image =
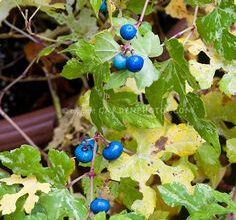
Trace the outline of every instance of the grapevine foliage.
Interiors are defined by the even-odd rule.
[[[47,148],[47,160],[41,157],[40,151],[32,146],[24,145],[14,150],[0,153],[0,162],[7,171],[0,169],[0,208],[3,219],[36,220],[60,220],[66,218],[80,220],[88,219],[101,220],[146,220],[170,219],[180,214],[181,207],[185,207],[189,214],[187,218],[191,220],[224,219],[236,212],[236,203],[232,199],[230,194],[220,192],[217,188],[231,164],[236,163],[236,105],[235,101],[236,89],[236,39],[235,35],[236,7],[234,0],[177,0],[171,0],[169,5],[159,5],[159,1],[151,0],[141,15],[150,15],[160,10],[175,18],[182,18],[181,10],[189,23],[184,35],[178,34],[170,39],[162,39],[162,44],[158,35],[153,32],[151,22],[135,20],[134,14],[141,14],[146,0],[106,1],[107,12],[100,12],[101,0],[79,1],[65,1],[68,3],[57,3],[53,1],[1,0],[0,11],[5,11],[0,17],[0,21],[6,18],[11,9],[16,6],[39,6],[41,10],[57,22],[58,26],[67,26],[70,34],[58,37],[55,43],[50,44],[39,53],[38,59],[48,55],[56,49],[70,57],[62,69],[61,76],[69,80],[89,78],[90,88],[81,95],[77,109],[81,114],[65,114],[55,132],[54,138]],[[38,200],[30,213],[25,213],[26,196],[18,197],[13,204],[15,210],[6,214],[4,196],[15,195],[23,188],[20,183],[8,184],[12,176],[8,173],[17,175],[21,178],[31,177],[39,183],[50,184],[50,191],[37,192]],[[72,140],[80,131],[97,142],[92,162],[80,163],[73,158],[73,149],[61,151],[56,149],[64,144],[69,146],[81,144],[81,140]],[[131,72],[127,69],[118,71],[113,66],[113,58],[120,53],[127,57],[136,54],[144,59],[144,67],[139,72]],[[111,161],[105,160],[101,153],[110,140],[121,140],[125,150],[117,160]],[[100,196],[107,198],[114,207],[107,215],[103,212],[93,215],[89,208],[92,199]],[[137,30],[135,38],[128,42],[121,38],[119,30],[123,24],[133,24]],[[202,52],[210,61],[199,62]],[[73,182],[78,175],[82,176],[80,184]],[[227,166],[221,162],[222,157],[227,159]],[[219,134],[224,141],[219,142]]]

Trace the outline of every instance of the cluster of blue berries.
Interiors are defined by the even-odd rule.
[[[132,72],[138,72],[142,69],[144,64],[144,60],[141,56],[137,55],[132,55],[128,57],[120,53],[121,54],[116,55],[113,60],[113,64],[116,69],[119,70],[127,69]],[[131,40],[136,36],[137,32],[137,30],[134,25],[130,24],[126,24],[121,27],[120,32],[121,37],[126,40]]]
[[[81,143],[77,146],[74,153],[76,158],[79,162],[86,163],[91,162],[93,158],[93,153],[95,142],[95,140],[94,139],[90,139],[84,138]],[[118,141],[112,141],[104,148],[102,154],[105,159],[110,161],[119,158],[123,151],[123,145]]]
[[[76,158],[79,162],[86,163],[91,162],[93,158],[93,154],[95,145],[95,139],[90,139],[86,137],[84,138],[83,138],[81,142],[76,148],[74,153]],[[112,141],[104,148],[102,154],[105,159],[110,161],[116,159],[120,157],[123,151],[123,145],[118,141]],[[100,212],[108,212],[110,208],[110,205],[108,200],[101,198],[96,198],[91,202],[90,206],[90,210],[95,214],[96,214]]]

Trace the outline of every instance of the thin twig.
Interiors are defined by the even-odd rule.
[[[179,38],[180,37],[185,33],[193,29],[193,27],[191,26],[177,33],[168,39],[168,41],[172,39]],[[162,47],[166,44],[164,43],[163,43],[159,46]]]
[[[4,33],[0,34],[0,39],[4,39],[13,38],[19,39],[26,38],[26,36],[24,36],[21,34],[16,34],[12,32],[8,32],[10,33]]]
[[[196,24],[197,16],[198,14],[199,6],[196,6],[194,14],[193,23],[194,27]]]
[[[187,42],[194,32],[196,25],[196,21],[199,7],[198,9],[198,5],[195,9],[193,21],[193,24],[189,27],[188,27],[185,29],[177,33],[168,39],[168,41],[172,39],[178,38],[182,36],[185,33],[189,31],[191,31],[187,36],[183,43],[184,45]],[[162,47],[166,44],[164,43],[163,43],[159,46]]]
[[[2,109],[3,108],[0,108],[0,112],[1,116],[11,124],[22,136],[29,144],[35,147],[36,147],[36,145],[26,133],[12,120]]]
[[[71,188],[74,184],[78,182],[83,178],[89,175],[89,173],[84,173],[84,174],[80,176],[72,181],[67,185],[67,188]]]
[[[39,41],[27,33],[18,28],[10,23],[6,20],[4,20],[3,23],[4,23],[11,28],[20,33],[26,37],[32,40],[33,42],[38,43],[39,43]]]
[[[17,57],[11,62],[7,64],[2,67],[1,66],[1,70],[9,68],[16,64],[16,63],[20,60],[25,56],[22,54]]]
[[[0,107],[1,105],[1,104],[3,97],[8,90],[23,78],[25,77],[29,70],[35,62],[36,60],[37,59],[33,59],[31,62],[20,76],[18,77],[12,82],[3,89],[0,93]]]
[[[48,79],[48,77],[27,77],[29,78],[25,78],[18,81],[19,82],[25,83],[29,82],[40,81],[47,81]],[[7,76],[0,75],[0,79],[7,82],[12,82],[16,79],[15,78],[5,77]],[[49,77],[52,81],[53,80],[60,78],[62,76],[59,74],[55,74],[57,75],[49,75]]]
[[[47,161],[47,154],[42,150],[38,147],[37,146],[33,141],[19,126],[4,112],[0,106],[0,115],[14,127],[21,135],[27,142],[28,143],[33,147],[34,147],[39,150],[44,159]]]
[[[187,36],[183,42],[183,45],[185,45],[193,34],[196,26],[196,21],[199,8],[197,5],[195,9],[194,16],[192,26],[193,27],[191,31]]]
[[[58,119],[59,121],[62,117],[62,112],[61,107],[60,100],[53,87],[52,82],[50,78],[50,74],[48,72],[46,68],[42,67],[43,71],[44,71],[45,75],[47,78],[48,86],[52,97],[53,103],[56,113]]]

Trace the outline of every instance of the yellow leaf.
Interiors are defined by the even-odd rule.
[[[158,163],[158,167],[157,174],[160,176],[162,184],[177,182],[183,184],[187,188],[190,193],[193,193],[194,189],[195,188],[191,185],[191,181],[193,181],[194,177],[194,175],[190,168],[188,166],[180,164],[176,166],[170,166],[166,165],[163,161],[159,160],[156,162]]]
[[[120,181],[120,178],[130,177],[132,179],[139,182],[139,186],[140,190],[143,194],[143,200],[137,200],[132,204],[132,209],[148,218],[154,211],[156,204],[156,194],[154,190],[148,186],[146,186],[146,183],[151,176],[151,175],[155,173],[158,167],[157,161],[152,155],[148,154],[147,155],[143,154],[136,154],[132,156],[126,155],[128,154],[123,153],[121,157],[117,160],[109,164],[108,170],[109,169],[112,180]]]
[[[138,143],[137,152],[138,153],[145,154],[149,154],[151,150],[152,151],[156,141],[162,136],[164,136],[165,132],[165,126],[159,128],[149,129],[142,129],[134,127],[128,126],[127,131],[126,129],[127,134],[131,135],[137,142]]]
[[[149,217],[154,211],[154,209],[156,205],[156,191],[149,187],[144,184],[140,186],[140,191],[143,195],[143,196],[142,200],[138,200],[134,201],[133,205],[131,207],[135,212],[140,213],[145,213],[146,215],[144,216]]]
[[[191,73],[196,79],[198,81],[201,88],[202,89],[207,89],[211,87],[215,73],[215,72],[218,68],[218,66],[214,66],[209,64],[205,64],[199,63],[195,60],[190,60],[189,63],[190,71]]]
[[[65,7],[65,3],[52,3],[51,4],[52,0],[17,0],[15,1],[19,4],[26,5],[33,5],[37,7],[39,6],[50,7],[61,9],[64,9]]]
[[[193,13],[189,13],[188,11],[185,3],[184,0],[171,0],[171,1],[167,6],[165,9],[166,13],[170,15],[171,17],[181,19],[186,18],[188,25],[192,25],[194,16],[193,17]],[[196,32],[193,33],[196,34]]]
[[[188,51],[195,56],[196,56],[202,51],[206,53],[207,53],[207,47],[203,42],[201,39],[196,39],[198,40],[191,41],[191,40],[187,42]]]
[[[174,153],[182,157],[183,156],[191,155],[195,153],[196,153],[197,149],[204,141],[194,129],[194,128],[188,125],[184,124],[181,124],[177,125],[172,125],[168,130],[166,135],[164,136],[168,139],[165,145],[165,151],[168,152]]]
[[[174,18],[179,18],[177,19],[186,18],[188,16],[188,12],[186,6],[184,2],[184,0],[171,0],[171,1],[165,9],[166,13],[170,15]]]
[[[5,194],[0,201],[0,210],[4,216],[5,215],[12,213],[16,210],[16,203],[19,198],[25,195],[28,195],[23,207],[26,213],[31,213],[31,211],[34,207],[36,202],[38,202],[39,198],[40,197],[36,195],[37,190],[42,192],[47,193],[50,191],[50,184],[46,183],[42,183],[38,182],[35,176],[31,176],[24,178],[18,175],[13,174],[11,177],[0,179],[0,182],[4,182],[8,185],[20,184],[24,186],[23,187],[19,192],[12,194]]]

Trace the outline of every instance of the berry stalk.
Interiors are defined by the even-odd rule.
[[[149,1],[150,0],[146,0],[141,14],[139,19],[136,25],[135,26],[137,30],[141,25],[142,24],[145,13],[146,12]]]

